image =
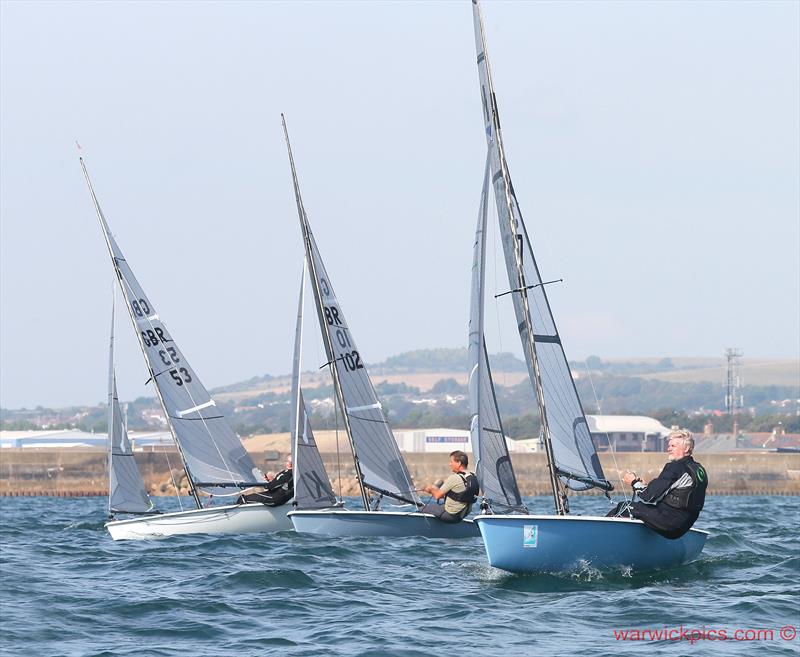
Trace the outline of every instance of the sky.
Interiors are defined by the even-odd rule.
[[[78,161],[77,140],[112,231],[144,289],[208,388],[260,375],[289,373],[303,248],[279,114],[286,114],[305,205],[330,277],[366,363],[410,349],[466,346],[472,249],[485,157],[470,2],[1,2],[0,7],[0,405],[6,408],[94,404],[104,400],[113,273]],[[800,351],[800,27],[800,2],[485,2],[482,9],[510,173],[544,279],[565,278],[547,290],[568,357],[722,356],[725,347],[739,347],[750,358],[797,358]],[[508,296],[494,301],[493,294],[507,289],[496,231],[490,238],[486,336],[490,351],[521,352]],[[116,361],[122,399],[146,394],[144,364],[126,317],[119,315]]]

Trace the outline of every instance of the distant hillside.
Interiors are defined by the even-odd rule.
[[[465,377],[468,369],[468,352],[466,348],[439,348],[408,351],[391,357],[382,362],[366,364],[370,373],[376,380],[386,378],[392,382],[398,379],[392,375],[421,373],[442,373],[451,376],[459,377],[463,373]],[[245,381],[215,388],[211,392],[215,394],[229,394],[238,397],[235,393],[249,393],[243,396],[251,396],[251,392],[265,392],[269,390],[282,390],[290,385],[289,375],[276,376],[267,374],[253,377]],[[490,354],[490,364],[494,372],[516,372],[523,373],[527,370],[525,363],[510,353]],[[307,376],[304,372],[303,379],[306,387],[322,384],[327,378],[327,373],[309,372]],[[429,387],[422,383],[421,387],[425,388]],[[415,380],[412,385],[419,384]],[[434,382],[439,379],[434,377]]]
[[[724,409],[723,358],[677,358],[602,359],[592,355],[585,360],[570,363],[580,397],[587,412],[647,414],[669,425],[678,424],[700,430],[710,418],[718,428],[725,428],[733,419],[721,416]],[[410,428],[443,426],[469,428],[467,349],[416,349],[368,366],[376,389],[391,425]],[[741,429],[768,431],[780,422],[789,431],[800,430],[800,364],[797,359],[770,360],[743,359],[741,368],[745,411],[737,420]],[[243,435],[288,431],[291,376],[264,375],[212,390],[217,405],[237,432]],[[506,432],[513,437],[538,435],[537,403],[523,362],[510,353],[491,355],[497,397]],[[106,423],[105,406],[54,409],[0,409],[0,427],[6,430],[74,428],[104,432]],[[303,373],[304,395],[316,428],[334,428],[336,421],[330,377],[326,369]],[[165,426],[163,412],[155,398],[140,398],[126,404],[131,429],[159,429]]]
[[[440,348],[436,349],[422,349],[405,352],[388,358],[383,362],[369,365],[370,371],[385,373],[394,372],[444,372],[467,371],[469,364],[468,352],[467,348]],[[490,355],[490,363],[492,370],[507,372],[523,372],[527,369],[525,363],[509,352]]]

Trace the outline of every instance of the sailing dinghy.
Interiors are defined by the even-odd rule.
[[[567,570],[586,562],[598,567],[631,567],[635,570],[672,567],[692,561],[701,553],[708,535],[705,531],[693,529],[676,541],[663,538],[638,520],[568,515],[567,490],[582,491],[597,488],[607,493],[614,488],[603,473],[545,291],[546,283],[540,275],[511,181],[503,147],[496,101],[488,58],[481,12],[477,0],[473,0],[473,18],[488,161],[481,207],[485,213],[489,179],[494,189],[495,204],[515,314],[529,375],[538,405],[556,515],[537,515],[508,513],[480,515],[476,518],[491,565],[511,572],[524,573]],[[473,303],[483,304],[483,280],[476,291],[473,286]],[[470,342],[482,340],[482,326],[478,326]],[[490,378],[484,376],[484,390],[492,385]],[[482,418],[482,411],[473,403],[472,411]],[[511,463],[505,471],[507,481]],[[481,233],[477,241],[486,239]]]
[[[363,510],[351,510],[339,507],[317,510],[299,509],[288,513],[297,531],[338,536],[423,536],[431,538],[464,538],[478,536],[477,528],[471,519],[455,523],[445,523],[431,515],[416,512],[421,503],[410,473],[392,433],[334,291],[309,224],[302,200],[286,124],[284,119],[283,123],[302,234],[319,323],[336,396],[351,449]],[[379,509],[382,502],[405,507],[409,510],[387,511]]]
[[[126,506],[123,511],[133,517],[112,520],[105,525],[113,539],[140,539],[199,533],[220,534],[277,531],[293,527],[286,515],[291,506],[270,507],[260,503],[235,504],[225,503],[204,508],[200,497],[205,494],[211,504],[217,499],[236,498],[242,489],[265,486],[264,477],[230,427],[156,312],[154,307],[139,284],[111,233],[96,196],[82,157],[80,162],[140,347],[186,473],[195,509],[156,514]],[[135,467],[132,457],[127,459]]]

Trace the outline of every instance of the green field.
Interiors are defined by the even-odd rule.
[[[740,370],[741,384],[746,385],[764,386],[773,385],[800,387],[800,359],[750,359],[742,358]],[[636,375],[642,378],[679,383],[687,383],[710,382],[724,385],[726,380],[726,366],[723,359],[697,358],[672,358],[675,369],[661,372],[647,373]],[[623,359],[615,360],[609,358],[607,362],[624,362],[629,361],[644,362],[650,359]]]

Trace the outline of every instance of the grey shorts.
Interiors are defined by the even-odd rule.
[[[463,518],[463,516],[449,514],[445,509],[444,505],[436,504],[427,504],[419,509],[419,512],[433,515],[438,519],[444,522],[451,523],[455,523],[460,522]]]

